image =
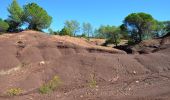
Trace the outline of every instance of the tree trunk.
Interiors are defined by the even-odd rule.
[[[143,34],[139,33],[139,40],[140,38],[139,42],[143,41],[142,40],[142,35]]]

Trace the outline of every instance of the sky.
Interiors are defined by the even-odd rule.
[[[93,26],[95,28],[99,27],[101,25],[113,25],[117,26],[121,25],[123,20],[128,14],[132,13],[143,12],[151,14],[155,19],[162,21],[170,20],[170,11],[169,7],[170,3],[170,0],[18,0],[19,4],[22,6],[28,3],[34,2],[41,6],[42,7],[47,11],[49,15],[53,17],[53,21],[50,27],[54,30],[59,30],[64,27],[64,22],[67,20],[76,20],[81,23],[86,22],[90,22]],[[7,12],[7,8],[12,1],[13,0],[1,0],[0,3],[0,18],[6,19],[8,17],[9,13]]]

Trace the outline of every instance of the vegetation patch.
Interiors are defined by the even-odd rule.
[[[10,96],[15,96],[19,95],[24,91],[20,88],[12,88],[8,90],[7,89],[7,94]]]
[[[53,91],[59,86],[60,86],[62,82],[61,81],[59,77],[58,76],[54,76],[50,81],[40,87],[39,90],[40,93],[45,94],[49,93]]]
[[[92,74],[91,73],[90,78],[89,84],[90,88],[95,88],[97,85],[97,81],[95,80],[95,76],[96,75]]]

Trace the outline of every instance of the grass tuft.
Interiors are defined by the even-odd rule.
[[[58,76],[54,76],[50,81],[39,88],[39,92],[43,94],[45,94],[49,93],[53,91],[60,85],[61,85],[61,81],[59,77]]]

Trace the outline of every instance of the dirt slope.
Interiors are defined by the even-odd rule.
[[[169,42],[167,42],[161,45],[167,47],[156,51],[156,52],[147,54],[139,55],[128,55],[124,52],[116,49],[106,48],[98,46],[91,44],[87,41],[82,39],[64,36],[63,37],[57,36],[49,36],[42,33],[37,32],[33,31],[26,31],[16,34],[6,34],[0,36],[0,100],[170,100],[170,55]],[[61,86],[59,86],[56,90],[49,94],[43,95],[39,93],[38,89],[44,84],[51,80],[55,75],[59,76],[62,82]],[[12,88],[20,88],[24,91],[18,96],[8,96],[6,92]],[[95,87],[90,87],[90,84],[95,81],[96,82]],[[167,37],[160,41],[169,41]]]

